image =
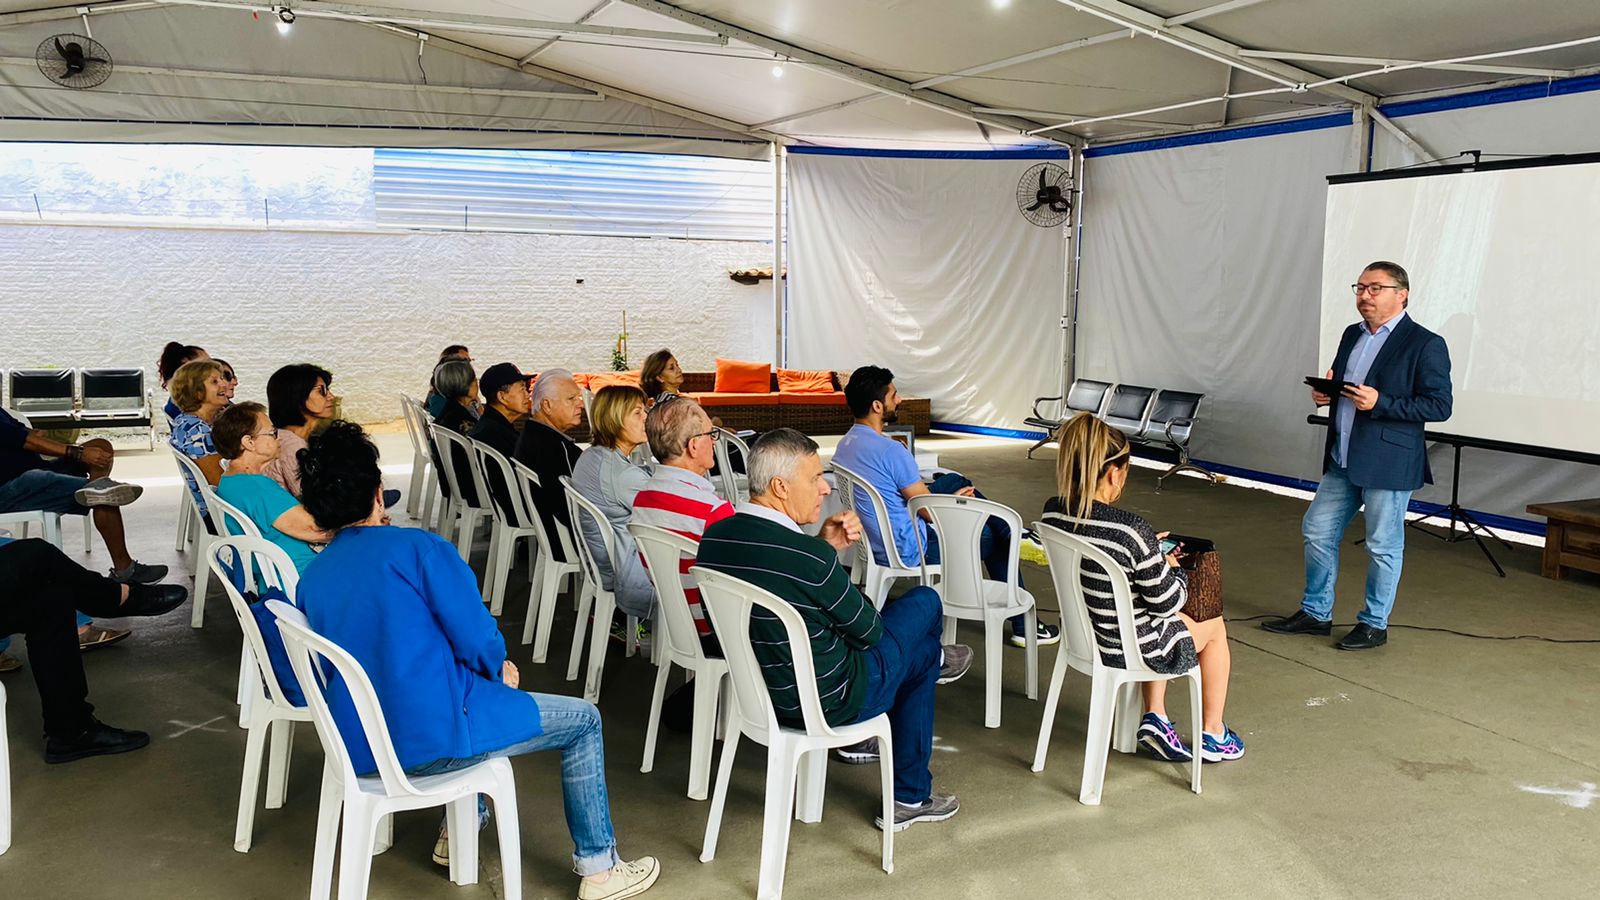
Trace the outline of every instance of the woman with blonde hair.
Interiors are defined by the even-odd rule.
[[[1163,555],[1160,542],[1168,533],[1156,533],[1141,516],[1113,506],[1124,492],[1130,472],[1131,447],[1124,434],[1085,412],[1064,423],[1058,431],[1057,496],[1046,504],[1044,522],[1076,535],[1108,554],[1125,571],[1132,593],[1136,632],[1143,661],[1156,672],[1174,674],[1186,671],[1198,663],[1202,675],[1203,745],[1199,750],[1205,763],[1236,759],[1244,754],[1244,742],[1223,720],[1230,670],[1230,653],[1222,617],[1196,622],[1181,611],[1187,600],[1187,579],[1179,564],[1181,546]],[[1080,575],[1101,660],[1110,667],[1126,666],[1109,575],[1097,564],[1085,559]],[[1165,711],[1166,682],[1146,682],[1142,686],[1146,711],[1137,734],[1140,746],[1160,760],[1183,762],[1193,758]]]
[[[172,398],[181,411],[173,421],[169,444],[195,462],[211,486],[216,486],[222,474],[222,460],[212,438],[212,424],[219,413],[229,405],[232,395],[222,365],[209,359],[186,362],[175,372],[170,382]],[[186,469],[183,474],[204,518],[208,512],[198,487]],[[208,518],[204,520],[207,530],[212,527]]]
[[[646,620],[654,607],[654,590],[628,527],[635,497],[650,479],[650,470],[627,459],[634,449],[647,441],[644,391],[635,387],[618,385],[600,388],[590,405],[591,447],[583,452],[574,466],[571,481],[576,490],[604,512],[613,531],[618,560],[608,558],[602,535],[587,518],[583,521],[582,534],[598,564],[606,588],[614,592],[619,609]]]

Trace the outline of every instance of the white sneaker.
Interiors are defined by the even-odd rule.
[[[654,885],[660,875],[660,867],[657,858],[647,856],[631,862],[620,862],[610,870],[609,876],[605,881],[597,882],[585,878],[580,884],[578,900],[622,900],[641,894]]]

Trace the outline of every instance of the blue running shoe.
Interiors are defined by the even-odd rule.
[[[1206,732],[1202,733],[1202,742],[1201,755],[1204,762],[1208,763],[1240,759],[1245,754],[1245,747],[1241,737],[1230,727],[1224,725],[1224,733],[1219,737]]]
[[[1147,754],[1159,760],[1171,762],[1188,762],[1192,760],[1192,752],[1184,743],[1171,723],[1154,713],[1146,713],[1143,717],[1137,733],[1138,744]]]

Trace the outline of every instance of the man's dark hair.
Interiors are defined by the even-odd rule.
[[[377,450],[358,424],[342,420],[336,420],[308,441],[308,447],[298,453],[302,490],[302,503],[321,529],[332,531],[366,520],[372,513],[376,494],[382,483]]]
[[[884,401],[894,378],[893,372],[885,368],[868,364],[857,369],[851,375],[845,389],[846,400],[853,417],[859,419],[867,416],[871,413],[872,403]]]
[[[1399,289],[1409,291],[1409,278],[1405,269],[1397,263],[1381,260],[1370,263],[1363,271],[1380,271],[1393,278]],[[1409,297],[1403,303],[1403,309],[1409,305]]]
[[[318,378],[330,387],[333,376],[327,370],[313,364],[302,363],[283,366],[270,376],[266,385],[269,415],[274,426],[278,428],[297,427],[306,424],[304,409],[306,401],[315,388]]]

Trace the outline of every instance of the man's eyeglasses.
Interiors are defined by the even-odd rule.
[[[720,429],[715,429],[715,428],[707,432],[698,433],[692,437],[710,437],[713,443],[720,439]]]
[[[1386,289],[1392,289],[1396,290],[1400,289],[1400,285],[1388,284],[1363,284],[1358,283],[1350,285],[1352,292],[1357,296],[1368,294],[1376,295]]]

